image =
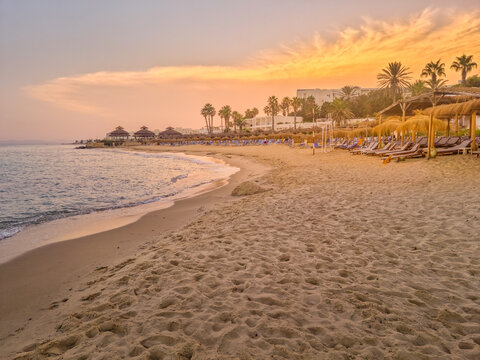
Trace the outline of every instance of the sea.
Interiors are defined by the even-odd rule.
[[[115,149],[77,149],[72,145],[1,145],[0,150],[0,243],[32,226],[65,218],[94,213],[100,213],[114,209],[134,207],[149,203],[170,201],[193,189],[197,189],[221,179],[226,179],[239,170],[214,159],[177,153],[159,153],[137,152]]]

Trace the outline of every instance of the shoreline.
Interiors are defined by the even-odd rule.
[[[173,206],[176,201],[197,196],[225,185],[233,174],[240,170],[221,160],[206,156],[195,156],[176,151],[154,152],[160,154],[173,154],[196,160],[205,161],[227,166],[231,169],[232,174],[228,174],[226,178],[215,179],[210,182],[193,187],[186,188],[180,193],[154,201],[149,201],[131,206],[127,206],[64,217],[28,226],[12,236],[0,240],[0,265],[34,249],[54,243],[60,242],[95,234],[122,227],[137,221],[148,213]],[[126,148],[119,150],[126,152],[149,153],[149,151],[138,149],[134,150]]]
[[[268,170],[265,166],[250,159],[218,155],[217,158],[226,164],[241,169],[226,179],[217,181],[213,190],[208,189],[192,197],[177,199],[171,207],[148,212],[132,223],[102,232],[49,244],[31,250],[0,265],[0,283],[2,287],[0,298],[0,342],[8,340],[17,329],[22,329],[38,314],[51,307],[53,302],[69,297],[73,289],[80,286],[83,277],[93,272],[99,267],[110,266],[134,256],[152,241],[152,236],[177,230],[188,224],[220,202],[237,200],[229,195],[233,188],[248,178],[261,176]],[[49,324],[55,320],[46,318]],[[178,153],[178,150],[165,152]]]

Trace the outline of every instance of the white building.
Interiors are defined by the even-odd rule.
[[[175,127],[174,130],[179,132],[184,135],[198,134],[200,130],[196,129],[188,128],[179,127]]]
[[[341,89],[321,89],[315,88],[317,89],[297,89],[297,97],[302,98],[307,98],[313,96],[317,105],[320,106],[325,102],[330,102],[337,98],[341,98],[342,96]],[[358,95],[363,95],[377,89],[371,88],[362,88],[358,91]]]
[[[245,119],[245,128],[250,131],[261,130],[271,130],[272,126],[272,116],[265,116],[259,116],[249,119]],[[275,130],[294,129],[294,116],[283,116],[279,115],[274,117],[275,125]],[[296,117],[297,124],[297,128],[303,128],[310,127],[313,125],[310,123],[303,123],[303,118],[299,116]]]
[[[218,127],[220,126],[215,126],[214,125],[212,134],[218,134],[223,132],[222,128]],[[208,134],[208,131],[206,127],[203,127],[196,131],[196,133],[203,134]]]

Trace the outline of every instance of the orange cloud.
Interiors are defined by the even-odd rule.
[[[32,97],[73,111],[105,116],[117,116],[120,107],[127,106],[113,100],[115,91],[124,92],[126,88],[142,89],[142,94],[151,89],[171,87],[180,92],[186,87],[192,98],[195,89],[208,92],[212,101],[216,101],[215,88],[230,89],[237,87],[243,91],[251,91],[254,87],[270,85],[270,93],[289,90],[293,96],[296,87],[314,86],[319,87],[339,87],[346,84],[355,84],[363,86],[375,86],[377,72],[391,61],[400,61],[411,68],[415,76],[419,76],[421,68],[430,60],[441,58],[449,66],[454,57],[464,53],[474,54],[478,62],[480,53],[480,11],[466,13],[428,9],[411,17],[393,22],[365,19],[361,26],[347,28],[337,34],[334,40],[328,41],[316,34],[310,42],[278,47],[258,55],[242,66],[176,66],[156,67],[144,71],[122,72],[101,72],[54,79],[46,83],[27,87],[26,92]],[[446,72],[451,83],[460,76],[451,71]],[[164,98],[165,107],[170,103]],[[98,97],[92,97],[96,90]],[[233,92],[238,96],[238,89]],[[104,96],[110,100],[103,101]]]

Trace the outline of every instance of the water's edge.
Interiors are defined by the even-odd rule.
[[[216,178],[184,189],[177,193],[158,197],[125,206],[106,209],[92,210],[91,212],[67,216],[37,224],[33,224],[26,227],[12,236],[0,240],[0,263],[4,263],[33,249],[49,244],[68,240],[84,236],[91,235],[121,227],[135,222],[148,213],[173,206],[176,201],[194,197],[217,189],[226,185],[231,177],[241,169],[230,165],[219,159],[205,156],[189,155],[180,152],[156,153],[157,154],[198,159],[199,161],[217,163],[231,170],[221,178]],[[123,150],[129,152],[152,155],[150,152],[138,150]]]

